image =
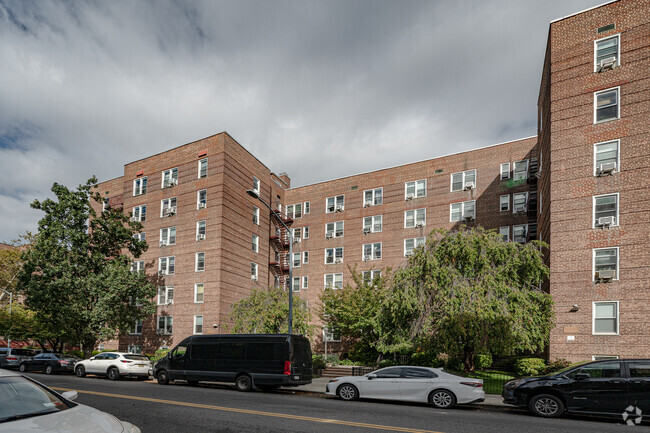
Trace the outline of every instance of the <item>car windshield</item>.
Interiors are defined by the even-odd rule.
[[[28,417],[37,416],[69,409],[71,407],[54,394],[23,377],[4,377],[0,379],[0,423]]]
[[[138,361],[145,361],[149,362],[150,361],[148,357],[144,355],[130,354],[126,355],[123,355],[126,359]]]
[[[585,362],[581,362],[574,364],[573,364],[568,367],[563,368],[553,372],[548,373],[547,376],[551,376],[563,374],[573,369],[589,362],[591,361],[583,361]]]

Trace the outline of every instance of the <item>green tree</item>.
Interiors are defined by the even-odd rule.
[[[29,231],[26,235],[20,236],[20,238],[9,242],[10,248],[0,249],[0,288],[11,293],[15,296],[19,293],[17,284],[18,282],[18,276],[22,268],[22,254],[24,250],[28,248],[35,238]],[[3,300],[6,293],[0,291],[0,300]]]
[[[289,297],[288,292],[274,288],[255,289],[246,297],[233,304],[230,314],[232,324],[231,331],[237,333],[288,333],[288,317]],[[293,332],[305,335],[310,335],[312,330],[310,313],[306,301],[297,296],[293,296]]]
[[[82,344],[85,357],[89,355],[98,341],[115,337],[116,333],[126,332],[136,320],[148,317],[156,310],[152,299],[156,292],[155,285],[148,281],[144,273],[130,272],[132,257],[137,258],[147,249],[146,242],[136,239],[132,236],[143,228],[139,222],[132,221],[119,209],[109,207],[99,214],[92,208],[92,200],[101,203],[101,196],[95,190],[97,180],[93,177],[73,191],[56,182],[51,189],[57,200],[33,201],[32,207],[44,212],[45,216],[39,221],[39,230],[36,241],[23,255],[23,268],[19,278],[27,307],[38,315],[40,321],[47,324],[55,333],[64,335],[73,342]]]

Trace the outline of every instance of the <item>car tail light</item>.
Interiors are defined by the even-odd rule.
[[[60,360],[57,362],[61,365],[68,365],[69,363],[68,361],[64,360]]]
[[[17,358],[14,356],[7,356],[5,359],[9,361],[17,361]]]
[[[122,363],[130,363],[133,361],[129,360],[121,360]]]
[[[461,384],[472,387],[477,388],[482,388],[483,386],[483,384],[479,382],[461,382]]]
[[[291,375],[291,365],[290,361],[285,361],[284,368],[284,375]]]

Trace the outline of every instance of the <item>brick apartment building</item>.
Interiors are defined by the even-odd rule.
[[[578,360],[610,356],[650,356],[650,285],[642,278],[650,265],[649,188],[650,38],[650,4],[648,0],[619,0],[551,22],[540,90],[538,135],[456,154],[294,188],[286,174],[276,175],[225,132],[124,165],[124,175],[98,185],[107,205],[120,206],[142,222],[150,248],[134,265],[158,281],[158,313],[147,322],[135,324],[132,333],[119,339],[120,349],[148,351],[173,344],[194,333],[213,333],[228,322],[229,307],[256,287],[280,286],[284,281],[315,310],[319,294],[327,284],[338,288],[350,281],[350,264],[369,279],[385,268],[403,266],[410,251],[433,229],[478,225],[499,231],[506,240],[521,242],[539,238],[550,244],[546,257],[552,273],[546,286],[556,302],[557,325],[550,338],[550,357]],[[250,188],[258,191],[261,198],[279,212],[292,229],[294,257],[287,255],[289,238],[279,223],[259,201],[245,194]],[[312,340],[316,351],[322,347],[323,337],[317,334]],[[287,280],[290,259],[294,266],[293,281]],[[330,331],[327,338],[336,341],[339,337]]]

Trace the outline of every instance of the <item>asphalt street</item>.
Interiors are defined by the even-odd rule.
[[[346,402],[320,394],[280,391],[273,393],[254,392],[248,393],[237,392],[231,386],[204,384],[194,387],[180,383],[164,386],[151,381],[144,382],[126,379],[114,381],[92,376],[80,378],[70,375],[50,375],[29,373],[34,379],[61,392],[72,389],[80,392],[77,402],[94,407],[139,426],[144,433],[183,432],[312,432],[335,433],[358,432],[459,433],[516,432],[520,433],[569,432],[596,432],[631,431],[648,428],[646,426],[630,427],[617,420],[598,419],[586,417],[566,417],[558,419],[544,419],[532,416],[517,408],[489,409],[466,406],[444,411],[422,404],[389,403],[367,400]],[[5,426],[0,425],[0,432],[8,431]]]

